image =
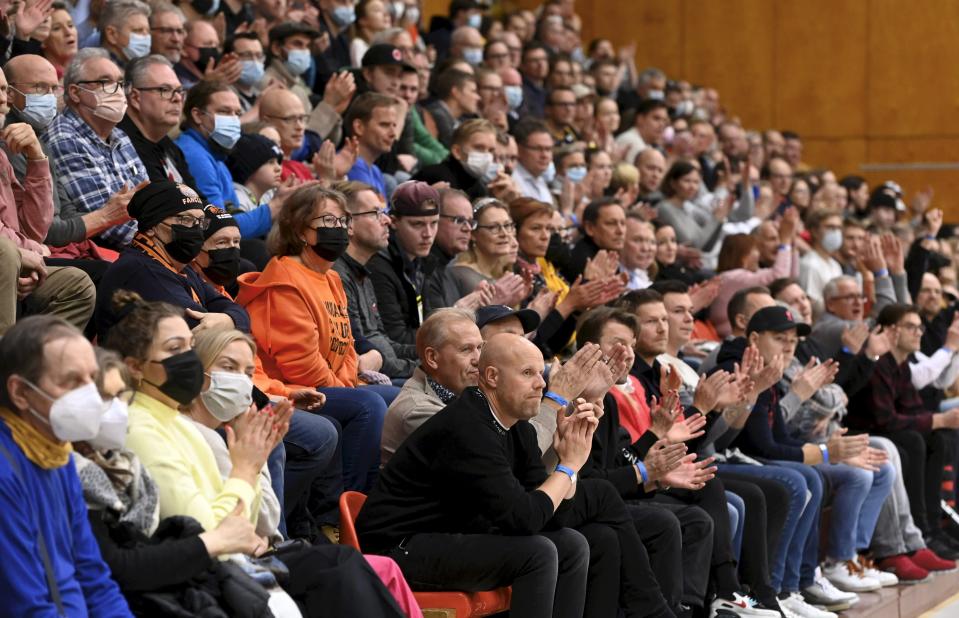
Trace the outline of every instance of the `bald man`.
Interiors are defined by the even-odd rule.
[[[621,499],[608,481],[577,480],[576,473],[586,461],[597,421],[593,405],[577,399],[570,416],[560,413],[554,445],[561,464],[549,473],[542,465],[535,431],[528,421],[537,414],[544,394],[543,359],[539,350],[522,336],[500,332],[485,343],[478,364],[478,386],[464,388],[462,395],[428,420],[401,445],[384,469],[358,518],[356,527],[365,551],[393,557],[413,585],[472,591],[512,585],[511,614],[533,618],[616,615],[618,606],[624,608],[627,616],[672,616],[649,568],[648,558]],[[552,399],[554,414],[565,408]]]
[[[652,147],[643,150],[636,156],[635,163],[640,173],[640,200],[653,204],[663,199],[663,195],[660,189],[661,182],[666,172],[666,161],[662,153]]]

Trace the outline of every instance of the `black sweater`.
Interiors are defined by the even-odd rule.
[[[653,496],[653,492],[647,493],[639,489],[634,465],[625,457],[628,451],[632,457],[643,458],[657,438],[651,431],[647,431],[634,443],[630,445],[628,432],[620,426],[618,408],[615,398],[608,393],[603,400],[604,413],[594,434],[589,458],[578,474],[583,478],[602,478],[610,482],[624,499],[641,499]]]
[[[404,539],[417,533],[444,533],[530,535],[542,531],[554,516],[552,501],[544,492],[536,490],[547,478],[533,427],[526,421],[518,422],[505,432],[495,420],[487,400],[478,388],[470,387],[458,398],[419,427],[400,447],[384,469],[356,521],[356,528],[364,553],[384,553],[396,546]]]

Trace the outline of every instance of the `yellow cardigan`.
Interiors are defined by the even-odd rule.
[[[244,514],[255,525],[259,509],[260,491],[245,481],[235,478],[223,479],[220,474],[212,450],[190,419],[156,399],[138,391],[129,409],[127,448],[136,454],[158,486],[161,518],[182,515],[193,517],[207,530],[213,529],[235,509],[238,500],[243,500]]]

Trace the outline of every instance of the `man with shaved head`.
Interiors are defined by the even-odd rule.
[[[595,407],[581,398],[567,405],[563,396],[545,390],[543,356],[531,342],[514,333],[499,333],[485,343],[478,362],[478,386],[465,388],[460,396],[428,420],[401,445],[382,472],[355,524],[365,551],[393,557],[413,586],[474,591],[512,585],[511,614],[533,618],[557,616],[614,615],[621,606],[628,616],[672,616],[649,568],[648,557],[617,493],[606,480],[577,481],[577,472],[586,462],[597,421]],[[560,462],[551,472],[543,467],[534,429],[528,421],[537,414],[544,395],[560,413],[553,445]]]
[[[302,146],[306,128],[307,115],[300,97],[292,91],[287,89],[271,89],[262,94],[259,101],[261,119],[276,129],[280,137],[279,145],[284,155],[282,166],[282,177],[284,181],[291,175],[304,180],[309,180],[313,178],[312,172],[304,163],[292,160],[291,155]]]

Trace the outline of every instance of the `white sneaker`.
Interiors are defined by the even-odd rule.
[[[815,572],[814,583],[801,591],[802,596],[807,603],[833,612],[845,610],[859,602],[859,596],[851,592],[844,592],[838,589],[827,579],[823,576],[821,568],[817,567]]]
[[[862,572],[865,577],[874,579],[878,581],[882,587],[889,587],[899,585],[898,577],[893,573],[880,570],[876,567],[874,561],[861,555],[858,558],[858,563],[862,570]]]
[[[795,592],[785,599],[779,599],[779,604],[787,618],[838,618],[837,614],[819,609],[805,602],[801,594],[797,592]]]
[[[874,591],[880,589],[881,585],[878,580],[864,576],[860,567],[855,561],[849,560],[848,561],[838,562],[826,566],[823,570],[824,576],[836,587],[841,590],[849,592],[863,592]]]
[[[710,609],[710,618],[714,618],[719,611],[732,613],[738,616],[749,616],[757,618],[780,618],[779,613],[773,610],[760,608],[756,600],[748,596],[737,593],[733,593],[733,599],[716,598],[711,604]]]

